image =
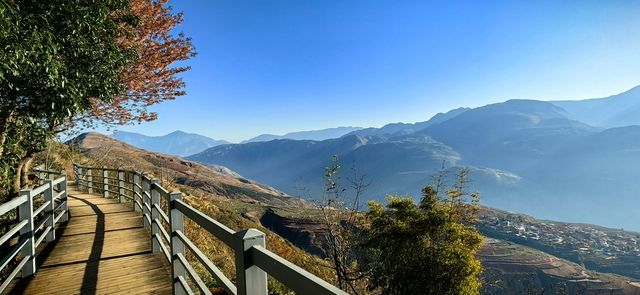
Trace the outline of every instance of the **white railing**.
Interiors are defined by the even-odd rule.
[[[202,293],[211,294],[209,289],[185,257],[185,250],[189,251],[198,261],[224,289],[228,294],[249,295],[267,295],[267,274],[271,276],[299,294],[348,294],[343,291],[266,249],[265,234],[255,229],[236,232],[184,202],[180,192],[169,192],[154,179],[143,173],[116,169],[90,167],[74,165],[78,188],[93,193],[100,193],[105,197],[117,198],[122,202],[130,201],[134,211],[141,211],[144,226],[150,229],[150,239],[153,252],[162,252],[172,268],[173,288],[175,294],[193,294],[192,285]],[[184,234],[184,220],[186,216],[232,249],[235,256],[236,275],[235,284]]]
[[[17,215],[17,221],[0,239],[0,246],[5,245],[17,237],[17,243],[7,247],[8,250],[0,262],[0,271],[5,272],[20,253],[21,259],[4,281],[0,286],[0,293],[4,292],[11,281],[19,275],[24,278],[33,275],[36,271],[36,249],[43,241],[52,243],[56,238],[56,224],[68,221],[67,188],[67,177],[65,172],[59,173],[49,172],[48,177],[56,175],[60,177],[53,179],[41,179],[41,185],[32,189],[25,189],[20,191],[18,196],[0,205],[0,216],[7,216],[15,211]],[[34,203],[38,206],[34,211]]]

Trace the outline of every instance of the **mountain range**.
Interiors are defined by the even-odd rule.
[[[150,151],[181,156],[186,156],[200,152],[208,148],[224,144],[230,143],[223,140],[217,140],[198,134],[188,133],[181,131],[175,131],[162,136],[149,136],[138,133],[119,131],[111,135],[111,137],[140,148]]]
[[[536,219],[523,215],[482,207],[480,211],[478,227],[487,238],[479,254],[484,268],[483,280],[486,285],[481,294],[501,294],[559,292],[563,294],[597,294],[601,290],[606,290],[606,294],[638,294],[638,257],[627,253],[638,253],[638,241],[640,234],[631,232],[580,224],[570,224]],[[74,154],[73,161],[99,166],[105,165],[149,172],[170,189],[183,191],[186,202],[232,228],[256,228],[266,233],[269,247],[292,262],[325,279],[333,276],[319,263],[324,255],[319,248],[326,239],[322,218],[319,209],[298,198],[290,196],[271,187],[245,178],[226,167],[212,164],[206,166],[174,156],[146,151],[97,133],[85,133],[66,143],[77,149],[82,154]],[[209,245],[204,252],[224,266],[232,265],[228,253],[218,251],[223,246],[203,230],[191,227],[190,234],[196,239],[201,239]],[[585,244],[592,246],[589,251],[584,251]],[[232,271],[227,267],[222,270]]]
[[[304,131],[293,132],[287,133],[283,135],[265,134],[259,135],[250,139],[244,141],[240,143],[258,142],[269,141],[277,139],[309,140],[315,140],[317,141],[331,139],[340,137],[348,133],[362,129],[361,127],[336,127],[334,128],[329,128],[320,130]]]
[[[620,127],[640,124],[640,95],[640,86],[636,87],[623,93],[608,97],[574,101],[554,101],[553,103],[561,107],[574,116],[574,118],[581,121],[594,126],[609,128],[614,127]]]
[[[389,194],[417,196],[420,189],[441,166],[451,175],[458,166],[470,167],[474,190],[481,191],[483,204],[499,208],[526,213],[541,218],[590,223],[639,230],[640,223],[632,217],[640,215],[640,182],[636,181],[640,170],[640,127],[635,125],[640,117],[640,88],[635,88],[621,94],[605,98],[576,101],[560,101],[512,100],[471,109],[461,108],[437,115],[426,121],[413,124],[394,123],[382,127],[356,130],[337,138],[322,140],[299,140],[287,139],[216,146],[187,158],[198,162],[224,165],[247,177],[273,186],[290,194],[300,194],[299,188],[304,188],[317,196],[322,193],[324,167],[329,166],[331,155],[337,155],[343,167],[355,166],[360,175],[364,175],[371,183],[366,192],[366,198],[381,200]],[[351,170],[343,168],[343,174],[347,177]]]

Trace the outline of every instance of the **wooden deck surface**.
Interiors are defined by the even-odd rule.
[[[40,249],[37,258],[37,271],[34,277],[21,280],[10,289],[10,294],[170,294],[172,290],[169,267],[161,253],[151,254],[150,233],[142,227],[142,213],[132,211],[131,205],[120,204],[117,200],[75,191],[70,187],[68,202],[70,214],[69,222],[57,231],[58,239]]]

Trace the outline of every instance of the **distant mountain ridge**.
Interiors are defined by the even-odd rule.
[[[445,121],[466,112],[470,108],[457,108],[444,113],[438,113],[428,120],[423,122],[411,123],[391,123],[379,128],[370,127],[348,133],[347,135],[374,136],[394,136],[412,133],[423,130],[428,127]]]
[[[622,127],[632,125],[640,125],[640,85],[629,90],[619,94],[603,98],[569,101],[551,101],[551,103],[563,108],[576,119],[594,126],[610,128],[613,127]]]
[[[318,141],[337,138],[354,131],[362,129],[361,127],[336,127],[334,128],[330,128],[318,130],[293,132],[287,133],[283,135],[265,134],[259,135],[250,139],[244,141],[240,143],[258,142],[269,141],[277,139],[307,140],[314,140]]]
[[[576,108],[563,109],[561,103],[530,100],[510,100],[472,109],[462,108],[434,116],[428,121],[412,124],[399,123],[354,131],[339,138],[321,141],[303,140],[283,140],[226,145],[212,148],[188,158],[194,161],[224,165],[246,176],[271,185],[290,194],[299,194],[298,188],[306,188],[317,193],[322,191],[323,168],[327,166],[332,155],[338,155],[347,177],[352,164],[356,164],[359,173],[368,177],[372,183],[367,191],[367,198],[383,199],[389,194],[419,196],[419,190],[443,164],[450,175],[460,166],[470,167],[474,188],[482,192],[484,205],[526,213],[540,218],[589,223],[640,230],[640,224],[630,217],[640,215],[639,182],[635,181],[640,165],[640,139],[640,126],[607,129],[581,120]],[[602,100],[605,104],[632,105],[638,87],[625,93]],[[618,108],[599,106],[614,116],[621,113]]]
[[[223,140],[215,140],[205,136],[197,134],[184,132],[178,130],[162,136],[149,136],[138,133],[121,131],[115,132],[111,137],[140,148],[150,151],[180,156],[185,156],[195,154],[212,147],[230,143]]]

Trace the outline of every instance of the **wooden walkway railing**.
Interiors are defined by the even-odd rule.
[[[0,286],[0,293],[4,292],[12,281],[20,274],[22,278],[32,276],[36,271],[36,249],[43,241],[50,242],[56,240],[56,233],[55,228],[57,223],[68,221],[67,188],[67,175],[63,172],[58,174],[59,178],[42,180],[43,184],[35,188],[20,191],[18,197],[0,205],[0,216],[7,216],[11,214],[17,214],[17,223],[0,237],[0,246],[6,246],[8,242],[17,236],[18,240],[8,251],[0,262],[0,271],[5,272],[18,256],[22,257]],[[34,209],[34,202],[38,207]]]
[[[273,253],[265,248],[265,234],[255,229],[236,232],[184,202],[180,192],[169,192],[159,184],[157,180],[149,178],[145,173],[115,169],[90,167],[74,165],[78,188],[87,192],[101,194],[105,197],[116,197],[123,203],[130,202],[133,210],[142,212],[144,227],[148,228],[153,252],[163,253],[172,270],[173,294],[194,294],[190,286],[195,286],[201,293],[211,294],[208,288],[185,257],[185,250],[189,251],[198,261],[224,288],[228,294],[251,295],[267,295],[267,274],[279,281],[299,294],[348,294],[343,291]],[[184,220],[185,216],[233,249],[235,256],[236,275],[235,284],[221,272],[184,233]]]

